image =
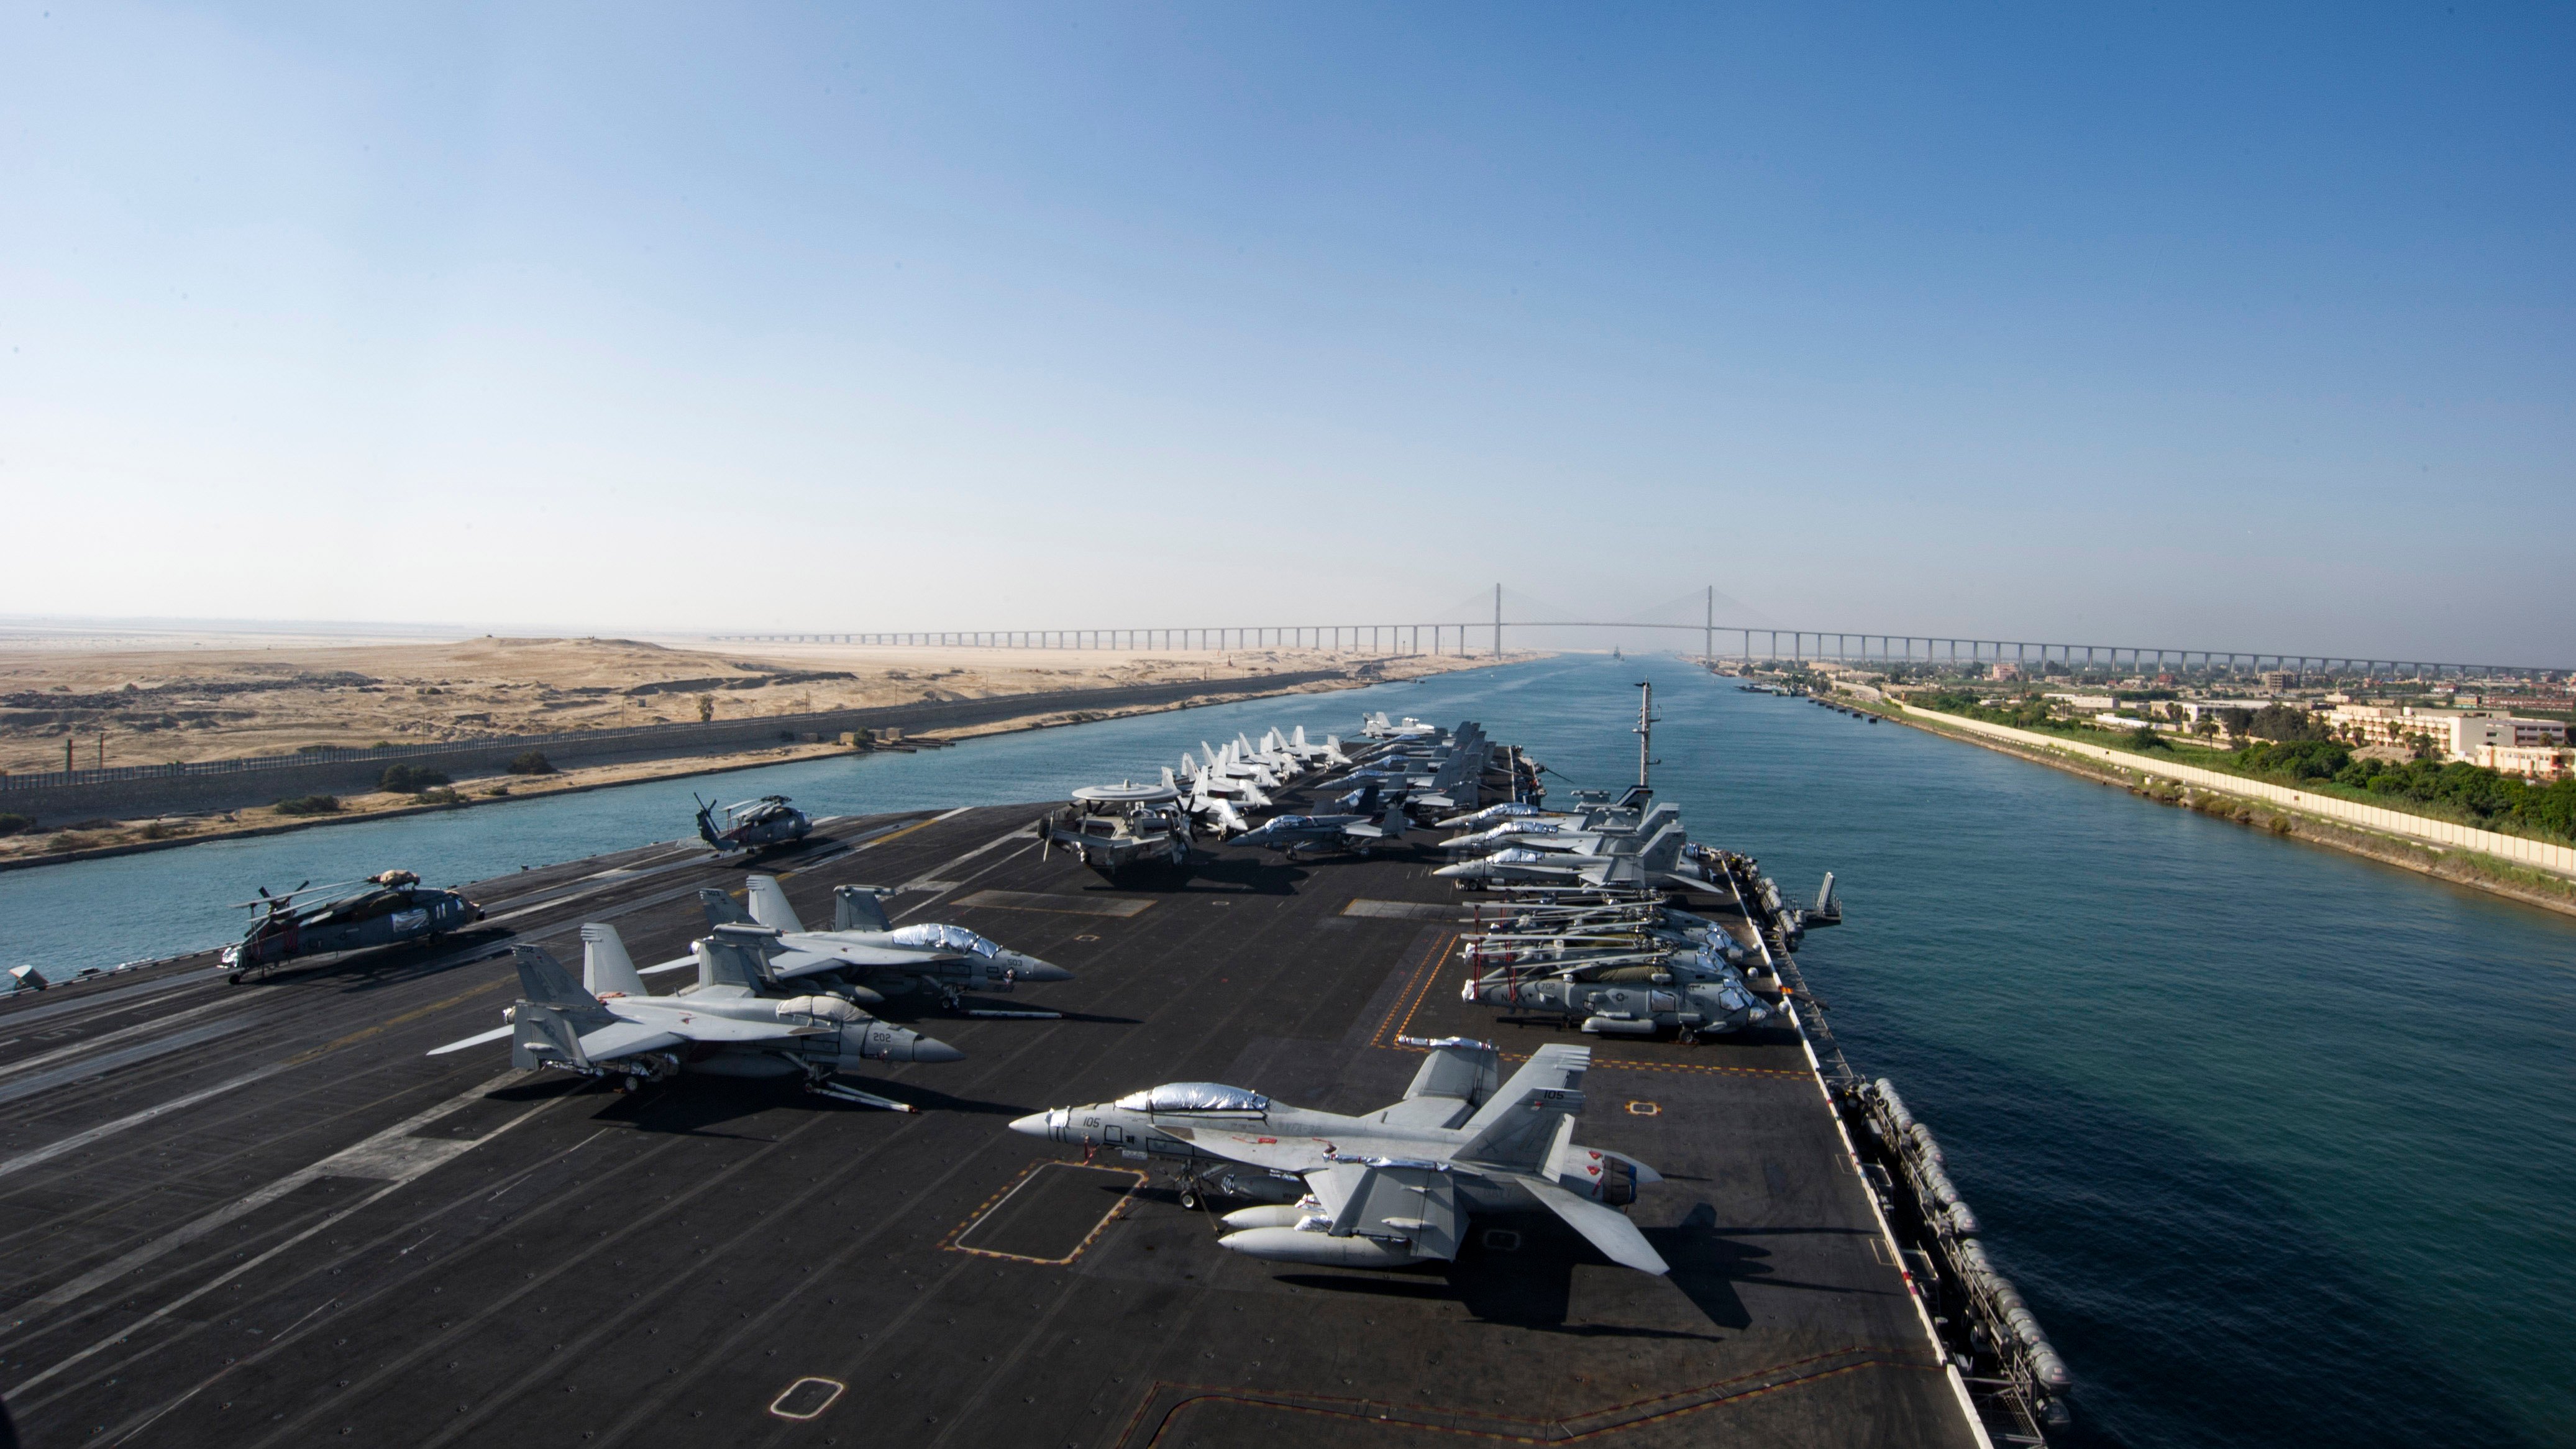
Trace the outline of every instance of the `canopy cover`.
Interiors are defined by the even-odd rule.
[[[1216,1083],[1189,1082],[1167,1084],[1134,1093],[1118,1100],[1115,1105],[1122,1109],[1160,1113],[1228,1111],[1261,1112],[1268,1110],[1269,1101],[1265,1096],[1244,1089]]]

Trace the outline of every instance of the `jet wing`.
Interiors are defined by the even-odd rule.
[[[432,1049],[427,1055],[447,1054],[480,1044],[512,1037],[515,1029],[514,1025],[506,1024],[501,1027],[481,1033]]]
[[[1199,1149],[1224,1158],[1268,1169],[1302,1173],[1327,1164],[1335,1143],[1323,1138],[1298,1136],[1285,1138],[1261,1134],[1181,1129],[1188,1131],[1188,1140]]]
[[[1616,1263],[1653,1274],[1666,1275],[1670,1269],[1628,1217],[1608,1207],[1575,1194],[1555,1184],[1533,1177],[1517,1176],[1513,1179]]]
[[[1431,1132],[1450,1128],[1469,1111],[1469,1104],[1462,1098],[1426,1095],[1407,1098],[1373,1115],[1381,1122],[1394,1126]]]
[[[788,979],[837,969],[853,963],[844,960],[840,953],[823,953],[807,950],[786,950],[772,954],[765,964],[769,975],[781,979]]]
[[[590,1061],[611,1060],[681,1044],[687,1038],[645,1023],[621,1020],[581,1035],[579,1041],[582,1057]]]
[[[794,1038],[836,1032],[837,1026],[793,1025],[782,1022],[766,1022],[684,1012],[649,1023],[653,1029],[668,1031],[679,1039],[715,1043],[741,1043],[786,1041]]]
[[[1307,1183],[1332,1221],[1330,1235],[1401,1238],[1411,1243],[1418,1254],[1453,1260],[1459,1249],[1460,1214],[1451,1174],[1426,1163],[1340,1164],[1306,1174]]]

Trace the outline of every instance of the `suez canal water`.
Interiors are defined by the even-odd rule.
[[[1633,776],[1634,680],[1656,680],[1658,795],[1680,804],[1694,839],[1751,852],[1797,899],[1837,870],[1847,924],[1809,936],[1801,960],[1856,1067],[1891,1077],[1937,1134],[2000,1267],[2016,1279],[2079,1378],[2072,1444],[2183,1445],[2576,1444],[2576,1056],[2576,921],[2167,806],[1980,748],[1738,689],[1674,660],[1569,656],[1351,692],[1262,700],[971,741],[949,750],[820,761],[0,874],[0,960],[63,970],[210,944],[235,932],[252,886],[345,878],[400,864],[444,883],[676,837],[688,829],[691,790],[788,794],[819,815],[1059,799],[1071,785],[1154,774],[1183,751],[1275,724],[1350,734],[1363,708],[1482,723],[1577,782],[1616,785]]]

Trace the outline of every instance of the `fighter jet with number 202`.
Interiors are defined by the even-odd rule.
[[[1359,1117],[1282,1106],[1255,1092],[1213,1083],[1169,1083],[1104,1103],[1056,1108],[1014,1120],[1011,1130],[1047,1140],[1174,1162],[1182,1175],[1185,1206],[1208,1191],[1264,1203],[1228,1214],[1222,1246],[1249,1256],[1292,1263],[1381,1268],[1457,1256],[1470,1214],[1548,1209],[1558,1215],[1615,1263],[1660,1275],[1668,1266],[1619,1208],[1661,1178],[1651,1168],[1615,1152],[1583,1147],[1570,1140],[1591,1049],[1567,1044],[1546,1044],[1498,1091],[1499,1057],[1492,1044],[1456,1038],[1406,1044],[1430,1049],[1403,1101]]]

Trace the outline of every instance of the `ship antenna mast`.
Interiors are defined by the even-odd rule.
[[[1658,717],[1653,714],[1651,702],[1652,688],[1651,681],[1641,681],[1638,686],[1642,692],[1638,722],[1633,731],[1639,738],[1639,772],[1638,785],[1641,789],[1650,787],[1650,767],[1657,762],[1651,756],[1651,740],[1652,726]]]

